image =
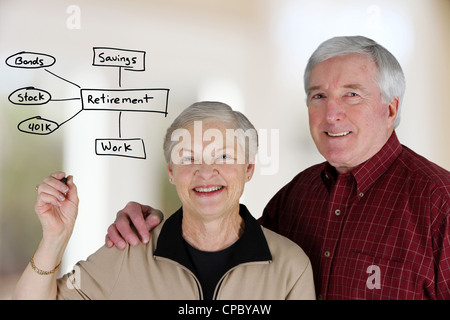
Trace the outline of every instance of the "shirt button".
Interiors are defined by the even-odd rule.
[[[360,198],[364,197],[364,193],[362,192],[360,192],[359,195]]]
[[[336,209],[335,211],[335,215],[338,216],[341,214],[341,210],[340,209]]]
[[[330,251],[325,251],[324,254],[324,256],[328,258],[329,256],[330,258],[331,253],[330,255]]]

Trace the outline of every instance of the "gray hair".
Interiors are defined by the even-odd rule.
[[[304,85],[306,94],[308,95],[310,75],[312,68],[319,63],[334,57],[353,53],[364,54],[374,61],[378,69],[378,75],[376,82],[382,95],[382,103],[387,104],[395,97],[399,97],[399,108],[397,117],[393,126],[397,127],[400,122],[400,110],[405,90],[405,79],[404,74],[400,65],[396,58],[386,49],[376,42],[368,38],[361,36],[349,36],[347,37],[334,37],[322,43],[313,53],[309,60],[304,73]]]
[[[167,130],[164,140],[163,146],[165,159],[167,163],[172,164],[171,155],[173,149],[178,140],[173,140],[172,135],[177,129],[186,129],[193,126],[195,122],[200,121],[203,123],[213,122],[217,121],[222,123],[226,123],[230,128],[235,130],[235,137],[237,137],[237,141],[245,151],[245,163],[249,163],[249,161],[253,160],[256,154],[258,146],[258,137],[256,129],[250,121],[240,111],[235,111],[225,103],[209,101],[204,101],[195,103],[183,110],[173,122]],[[246,137],[248,137],[248,143],[246,143]]]

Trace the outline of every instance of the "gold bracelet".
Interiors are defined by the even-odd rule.
[[[61,264],[61,262],[53,269],[49,271],[45,271],[38,268],[36,266],[34,263],[34,255],[36,254],[33,254],[30,262],[31,264],[32,269],[36,272],[41,275],[49,275],[55,273],[57,271]]]

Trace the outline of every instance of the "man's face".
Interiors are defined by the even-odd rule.
[[[310,130],[314,141],[319,151],[331,165],[335,167],[339,173],[346,173],[372,157],[381,149],[390,136],[394,128],[394,123],[398,108],[398,98],[393,98],[389,104],[383,104],[381,93],[376,82],[378,71],[374,62],[365,55],[357,54],[348,54],[326,60],[316,65],[311,71],[308,95],[308,107]]]

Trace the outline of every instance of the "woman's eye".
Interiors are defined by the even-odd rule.
[[[216,158],[216,163],[223,163],[230,162],[232,159],[231,155],[227,154],[223,154],[221,155]]]
[[[195,157],[190,156],[186,156],[182,158],[182,163],[185,164],[189,164],[193,163],[195,159],[193,158]]]
[[[227,154],[223,154],[219,156],[218,155],[217,160],[221,161],[229,159],[229,156]]]

